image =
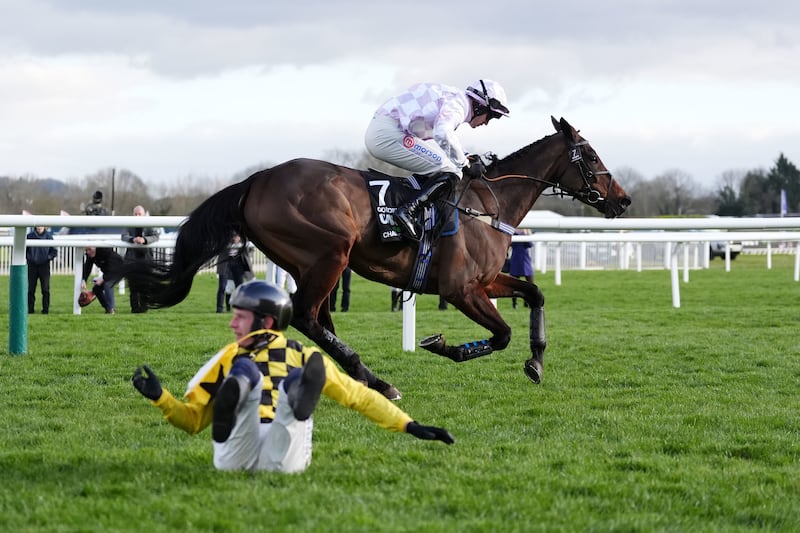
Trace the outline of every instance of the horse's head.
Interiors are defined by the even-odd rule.
[[[563,118],[559,121],[551,116],[552,122],[557,132],[562,134],[567,146],[567,152],[564,156],[567,162],[564,170],[554,188],[558,189],[560,193],[574,197],[585,204],[595,208],[607,218],[613,218],[622,215],[631,202],[630,198],[619,184],[612,176],[590,144]]]

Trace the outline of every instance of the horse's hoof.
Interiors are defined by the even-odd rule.
[[[523,369],[526,376],[535,384],[540,384],[542,376],[543,370],[540,363],[532,358],[525,361]]]
[[[403,398],[400,391],[393,386],[389,384],[388,388],[384,389],[381,393],[388,399],[392,401],[397,401]]]
[[[422,339],[419,343],[420,348],[422,348],[428,351],[438,354],[442,354],[446,346],[445,340],[442,334],[435,334]]]
[[[393,401],[400,400],[402,396],[399,390],[389,383],[381,379],[377,379],[371,387],[379,393],[388,399]]]

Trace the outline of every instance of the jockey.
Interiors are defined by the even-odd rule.
[[[455,440],[446,429],[421,425],[379,393],[350,378],[317,348],[286,337],[284,332],[290,323],[293,311],[292,299],[283,289],[260,280],[254,280],[243,284],[234,290],[230,302],[234,310],[230,325],[236,340],[223,348],[202,367],[190,382],[183,399],[177,399],[163,386],[154,372],[147,366],[137,367],[132,378],[134,387],[160,409],[169,423],[193,435],[211,425],[214,444],[214,466],[220,470],[276,471],[288,473],[304,471],[311,463],[313,414],[321,393],[346,407],[359,412],[380,426],[391,431],[408,433],[417,438],[453,444]]]
[[[444,192],[452,190],[466,168],[467,177],[477,177],[482,174],[483,166],[478,158],[473,165],[465,154],[454,131],[463,123],[467,123],[473,128],[486,124],[492,119],[509,115],[506,93],[499,83],[481,78],[463,90],[435,83],[422,83],[412,86],[405,92],[386,101],[375,113],[365,135],[366,149],[376,158],[417,174],[429,177],[427,188],[406,205],[398,208],[394,214],[395,219],[411,238],[418,239],[419,235],[415,216],[420,207],[432,201]]]

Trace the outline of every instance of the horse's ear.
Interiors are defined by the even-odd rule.
[[[551,120],[556,132],[560,132],[561,131],[561,127],[560,123],[556,120],[554,116],[551,115]]]
[[[578,143],[578,135],[576,130],[562,117],[560,121],[556,127],[557,131],[563,132],[564,135],[569,142],[574,143]],[[553,117],[554,124],[555,126],[555,120]]]

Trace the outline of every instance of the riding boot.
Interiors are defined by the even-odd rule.
[[[436,175],[431,178],[431,184],[414,199],[409,202],[405,205],[398,208],[394,213],[395,219],[411,238],[415,239],[419,239],[419,230],[416,221],[417,211],[423,206],[434,200],[445,190],[449,191],[459,178],[453,173],[445,172]]]

